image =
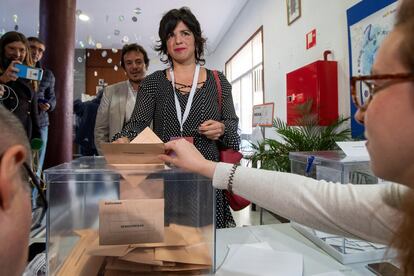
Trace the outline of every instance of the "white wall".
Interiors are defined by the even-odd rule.
[[[286,121],[286,73],[292,71],[309,63],[322,59],[324,50],[330,50],[334,53],[329,58],[338,61],[338,71],[339,113],[345,116],[350,116],[349,85],[349,59],[346,10],[361,0],[302,0],[302,13],[300,18],[289,26],[287,25],[286,0],[250,0],[246,5],[216,49],[207,59],[207,67],[224,71],[225,63],[258,28],[263,25],[264,53],[264,80],[265,102],[275,102],[275,116]],[[317,33],[317,45],[306,51],[306,34],[315,28]],[[267,129],[265,137],[274,137],[274,131]]]

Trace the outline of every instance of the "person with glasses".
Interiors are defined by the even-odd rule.
[[[390,245],[398,250],[399,257],[404,275],[414,275],[414,138],[414,0],[405,0],[400,3],[395,27],[384,40],[378,51],[372,70],[372,76],[353,77],[351,83],[351,92],[358,110],[355,116],[357,121],[365,125],[365,135],[368,141],[367,147],[371,160],[371,167],[376,176],[395,183],[387,183],[375,185],[340,185],[289,173],[278,172],[235,166],[230,164],[218,163],[206,160],[192,145],[184,140],[171,141],[165,145],[166,149],[174,151],[174,156],[160,155],[164,161],[211,178],[215,187],[232,191],[282,216],[319,230],[332,233]]]
[[[25,267],[27,259],[29,236],[31,225],[31,214],[30,187],[26,168],[24,164],[30,164],[31,157],[30,152],[30,147],[26,133],[20,121],[9,111],[4,107],[0,105],[0,129],[2,129],[0,136],[0,242],[2,249],[0,252],[0,275],[21,275]]]

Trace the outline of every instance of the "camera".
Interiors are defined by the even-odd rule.
[[[40,68],[38,68],[32,67],[17,63],[16,65],[15,63],[15,68],[19,69],[19,71],[17,74],[18,77],[33,80],[40,81],[42,78],[43,74],[43,70]]]

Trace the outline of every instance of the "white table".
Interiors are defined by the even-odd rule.
[[[288,251],[302,254],[304,261],[304,271],[303,275],[310,275],[333,271],[340,271],[346,275],[375,275],[365,268],[366,263],[360,263],[349,265],[343,265],[327,254],[313,243],[290,226],[289,222],[284,224],[278,224],[255,226],[232,228],[222,229],[218,229],[216,233],[216,253],[217,267],[219,267],[224,260],[227,250],[227,245],[238,243],[247,243],[268,242],[273,249],[279,251]]]

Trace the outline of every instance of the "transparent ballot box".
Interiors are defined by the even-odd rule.
[[[289,153],[289,157],[291,164],[291,172],[302,175],[306,175],[315,179],[335,182],[345,184],[349,183],[358,184],[378,184],[378,178],[374,176],[370,169],[368,157],[353,157],[347,156],[341,151],[320,151],[318,152],[293,152]],[[383,245],[368,242],[360,240],[346,238],[318,231],[308,227],[292,222],[293,227],[320,247],[333,257],[343,264],[380,260],[384,258],[385,254],[387,258],[393,257],[394,253]]]
[[[144,275],[206,274],[215,272],[215,227],[214,223],[215,205],[214,191],[210,179],[175,168],[169,168],[163,165],[121,165],[115,167],[107,164],[103,157],[83,157],[76,160],[49,169],[44,172],[47,185],[47,197],[49,204],[47,215],[47,253],[48,275],[97,275],[140,274]]]
[[[317,152],[290,152],[289,156],[291,167],[291,172],[302,175],[306,175],[316,179],[321,179],[334,182],[360,184],[378,184],[378,178],[374,176],[370,169],[369,161],[369,157],[353,157],[347,156],[341,151],[319,151]]]

